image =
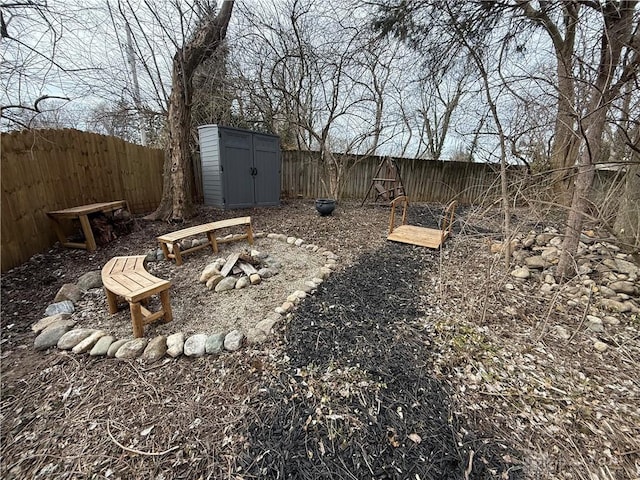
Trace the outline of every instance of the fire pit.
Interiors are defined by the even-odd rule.
[[[241,289],[251,285],[256,285],[261,283],[263,279],[266,279],[278,274],[281,266],[279,262],[269,256],[269,254],[255,250],[249,251],[245,250],[238,253],[232,253],[225,258],[218,258],[206,266],[202,272],[199,279],[200,283],[205,283],[207,288],[216,292],[220,292],[235,289]]]

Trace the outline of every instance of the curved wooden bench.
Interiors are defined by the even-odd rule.
[[[176,259],[176,265],[182,265],[182,255],[210,246],[215,254],[218,252],[218,244],[238,240],[247,239],[250,244],[253,244],[253,234],[251,222],[251,217],[247,216],[218,221],[191,227],[157,237],[164,254],[165,259]],[[245,233],[229,239],[216,240],[216,232],[221,229],[228,228],[234,226],[245,226]],[[178,242],[191,236],[205,234],[206,233],[208,242],[187,249],[181,250]],[[168,244],[172,244],[172,252],[169,251]]]
[[[142,337],[144,333],[144,326],[163,317],[165,322],[172,321],[172,312],[169,297],[169,289],[171,285],[169,281],[160,279],[147,272],[144,265],[145,255],[137,256],[121,256],[112,258],[102,269],[101,273],[104,289],[106,294],[109,313],[114,314],[118,312],[118,297],[122,297],[129,303],[134,337]],[[140,304],[146,302],[153,294],[159,294],[162,306],[158,312],[152,313]]]

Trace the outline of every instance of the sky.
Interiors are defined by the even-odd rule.
[[[184,25],[176,21],[176,12],[166,8],[166,2],[155,2],[156,8],[150,12],[140,0],[121,4],[99,0],[55,0],[48,3],[50,12],[17,9],[9,13],[8,31],[13,38],[0,42],[3,59],[1,74],[3,87],[0,98],[1,104],[33,107],[33,101],[43,95],[69,98],[65,100],[54,98],[42,101],[40,107],[58,115],[60,121],[79,129],[91,128],[86,119],[91,111],[106,103],[112,105],[121,98],[131,104],[134,90],[130,65],[127,61],[127,34],[123,17],[128,18],[131,28],[142,102],[154,111],[162,112],[170,87],[171,60],[176,46],[182,43],[192,17],[187,16]],[[420,153],[421,110],[436,121],[442,117],[443,106],[433,94],[433,85],[419,82],[421,65],[415,54],[402,47],[391,61],[386,91],[382,98],[385,107],[383,124],[386,137],[378,153],[413,156]],[[445,155],[450,156],[469,146],[470,135],[488,112],[477,76],[467,77],[460,106],[454,114],[445,147]],[[232,58],[246,64],[239,66],[250,79],[259,57],[243,57],[256,40],[268,38],[263,30],[252,36],[243,12],[256,12],[256,2],[237,1],[228,35]],[[326,34],[328,42],[337,41],[331,36],[332,28],[346,25],[362,26],[362,12],[355,11],[350,18],[319,1],[315,3],[316,10],[309,13],[307,27],[315,30],[308,40],[319,42]],[[373,112],[352,107],[334,125],[332,132],[336,148],[347,144],[368,128]],[[536,62],[544,63],[548,47],[539,36],[529,47],[542,53],[523,62],[513,57],[505,71],[512,77],[529,75]],[[496,97],[503,120],[507,126],[522,116],[508,92],[495,89]],[[491,121],[486,121],[478,138],[481,148],[481,159],[488,161],[497,159]],[[516,85],[532,103],[544,98],[548,87],[543,80]],[[354,78],[342,83],[351,93],[341,97],[341,102],[348,104],[364,91]],[[279,15],[284,23],[290,17],[284,7],[288,2],[284,0],[275,4],[268,1],[269,15]],[[326,95],[332,79],[326,76],[315,80],[316,94]],[[439,86],[444,92],[456,85],[449,79]],[[331,45],[332,52],[340,54],[341,44]],[[316,117],[321,124],[326,114],[319,110]],[[490,80],[500,83],[495,73]],[[3,122],[3,130],[10,126]]]

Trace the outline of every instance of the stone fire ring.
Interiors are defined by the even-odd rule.
[[[325,263],[314,277],[305,281],[305,289],[292,292],[282,304],[246,332],[236,330],[226,333],[216,333],[212,334],[200,333],[185,337],[184,333],[179,332],[167,336],[159,335],[151,339],[143,338],[133,338],[117,339],[103,330],[87,328],[75,328],[76,322],[70,318],[75,309],[75,305],[83,295],[83,289],[102,287],[99,272],[87,274],[83,277],[93,277],[93,283],[87,285],[80,279],[77,284],[65,284],[57,294],[54,302],[47,307],[45,317],[32,324],[31,328],[37,335],[34,341],[34,348],[40,351],[55,347],[61,350],[68,350],[75,354],[88,354],[93,357],[104,357],[128,360],[139,359],[151,362],[167,357],[176,358],[183,355],[189,357],[201,357],[208,354],[220,354],[226,351],[232,352],[240,349],[245,342],[250,345],[263,343],[275,325],[289,315],[296,305],[306,296],[314,293],[319,285],[337,268],[338,257],[332,252],[302,239],[282,234],[258,232],[253,237],[258,238],[265,237],[282,241],[294,247],[306,249],[325,257]]]

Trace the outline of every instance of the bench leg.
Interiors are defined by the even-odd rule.
[[[171,304],[170,305],[169,290],[167,289],[160,292],[160,298],[164,315],[164,322],[167,323],[173,320]]]
[[[108,289],[104,288],[104,289],[106,296],[108,308],[110,314],[114,314],[118,312],[118,308],[117,297],[114,293],[109,291]]]
[[[164,242],[160,242],[161,247],[164,255],[165,260],[170,260],[170,255],[167,244]]]
[[[183,264],[180,248],[179,243],[177,240],[173,245],[173,254],[175,258],[176,262],[176,265],[179,266]]]
[[[94,252],[97,248],[96,242],[95,240],[89,220],[87,215],[80,215],[79,218],[86,241],[86,249],[90,252]]]
[[[213,253],[218,253],[218,248],[215,230],[213,231],[207,232],[208,239],[212,249]]]
[[[64,247],[67,242],[67,240],[66,236],[58,219],[52,218],[51,219],[52,223],[57,237],[62,247],[63,246]]]
[[[251,223],[249,223],[246,230],[247,230],[247,235],[248,243],[251,245],[253,245],[254,241],[253,236],[252,227]]]
[[[144,336],[143,316],[142,313],[141,306],[139,302],[129,302],[132,323],[133,333],[134,338],[140,338]]]

